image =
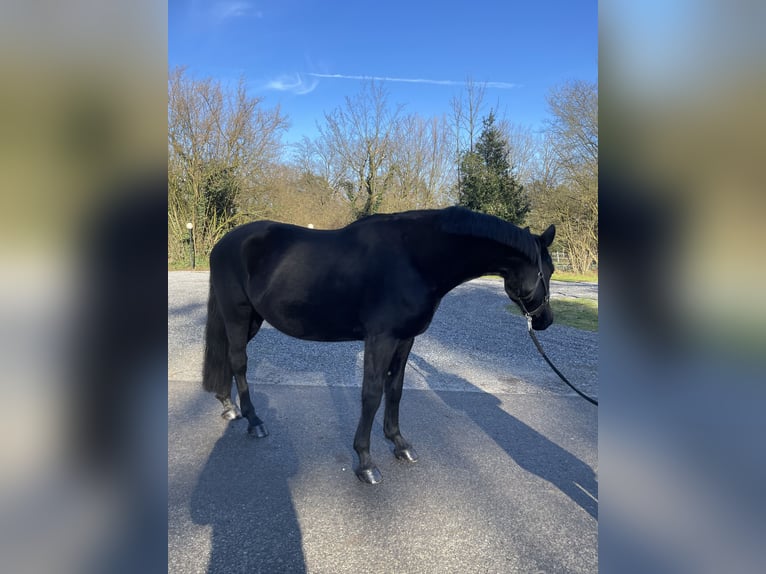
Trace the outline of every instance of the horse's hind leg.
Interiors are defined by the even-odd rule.
[[[236,405],[232,400],[230,396],[216,394],[216,398],[222,403],[224,410],[221,415],[222,418],[229,421],[241,418],[242,416],[240,411]]]
[[[417,455],[409,442],[402,436],[399,426],[399,406],[402,395],[404,374],[408,357],[415,338],[400,342],[394,354],[389,370],[386,374],[385,385],[385,393],[386,399],[384,421],[384,433],[387,439],[394,443],[394,453],[396,458],[412,462],[417,462]]]
[[[237,387],[241,412],[248,421],[248,434],[260,438],[267,436],[268,432],[263,422],[257,415],[253,406],[246,377],[247,363],[247,356],[246,349],[248,341],[256,334],[264,320],[253,312],[248,320],[233,322],[233,326],[228,329],[229,347],[229,358]]]

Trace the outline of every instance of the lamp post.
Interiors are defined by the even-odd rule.
[[[189,246],[191,266],[192,269],[195,269],[195,252],[193,238],[193,222],[189,222],[185,225],[189,232]]]

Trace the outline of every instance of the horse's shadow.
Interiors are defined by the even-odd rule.
[[[361,347],[359,342],[346,343],[346,353],[328,354],[323,344],[292,339],[266,325],[248,345],[248,379],[251,397],[257,413],[264,421],[270,433],[265,439],[254,439],[246,436],[247,421],[243,419],[230,422],[214,446],[200,475],[191,498],[191,516],[194,523],[212,527],[208,574],[239,572],[300,574],[306,572],[301,530],[289,482],[298,472],[300,463],[295,429],[289,426],[290,417],[280,412],[284,406],[270,404],[268,393],[258,391],[258,385],[265,382],[273,385],[310,384],[322,386],[332,381],[332,386],[355,386]],[[347,428],[358,413],[358,405],[349,403],[347,394],[330,392],[329,397]],[[352,452],[343,453],[343,461],[350,465]],[[232,388],[232,398],[237,403],[236,388]]]
[[[268,399],[264,394],[255,392],[253,396],[259,411],[269,422],[271,436],[265,439],[251,439],[245,436],[246,420],[232,421],[217,441],[200,475],[191,497],[191,516],[194,523],[211,527],[211,548],[207,572],[211,574],[239,572],[298,573],[306,572],[301,532],[289,487],[289,480],[297,471],[298,463],[294,448],[289,439],[290,433],[273,408],[268,407]]]
[[[598,516],[598,484],[593,469],[585,463],[500,407],[501,401],[493,395],[480,390],[476,392],[435,391],[439,398],[451,408],[464,413],[521,467],[554,485],[596,520]],[[441,381],[452,378],[455,387],[474,386],[461,377],[440,371],[413,352],[408,360],[419,369],[428,384],[437,379]]]

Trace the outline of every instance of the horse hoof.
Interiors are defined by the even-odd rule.
[[[221,417],[225,420],[230,421],[238,419],[242,417],[237,408],[233,407],[227,409],[222,412]]]
[[[249,426],[248,429],[248,434],[257,438],[262,438],[267,437],[269,433],[264,424],[257,424],[259,425]]]
[[[356,475],[360,481],[369,484],[379,484],[382,480],[382,476],[378,468],[373,466],[372,468],[364,469],[360,469],[356,471]]]
[[[395,449],[394,453],[396,458],[400,460],[404,460],[408,462],[413,463],[417,462],[418,457],[415,451],[411,446],[407,448],[399,449]]]

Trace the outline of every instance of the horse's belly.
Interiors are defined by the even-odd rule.
[[[316,341],[341,341],[362,340],[364,336],[364,331],[361,324],[355,314],[341,308],[325,305],[318,305],[302,302],[284,302],[275,308],[259,311],[266,321],[278,330],[290,336],[300,339]]]

